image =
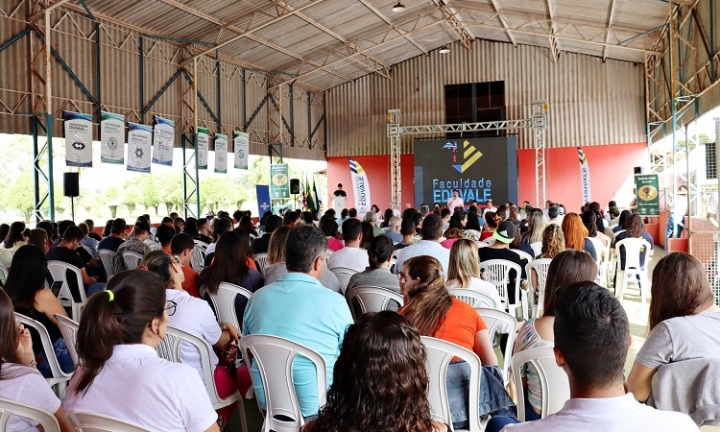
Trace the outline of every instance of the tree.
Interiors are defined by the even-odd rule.
[[[32,171],[27,171],[20,174],[13,185],[8,189],[6,196],[6,207],[11,210],[15,210],[20,212],[23,214],[25,221],[29,221],[31,218],[35,207],[34,204],[34,181]]]
[[[155,214],[159,214],[159,206],[161,202],[160,197],[160,192],[158,187],[155,181],[154,176],[151,175],[142,185],[142,191],[141,204],[147,208],[152,206],[155,210]]]
[[[182,185],[182,173],[175,173],[171,174],[165,174],[159,177],[157,183],[161,202],[166,205],[167,214],[168,213],[172,212],[174,207],[181,208],[183,204]]]
[[[142,192],[140,187],[136,182],[128,181],[124,183],[124,188],[121,200],[122,204],[128,208],[129,213],[134,213],[136,209],[138,204],[141,204],[142,200]]]
[[[690,151],[694,150],[696,146],[695,139],[687,140],[683,139],[677,141],[677,152],[686,152],[689,148],[689,152]],[[712,140],[708,135],[700,133],[697,140],[698,145],[701,145],[713,142],[713,138]]]
[[[219,177],[208,177],[210,178],[201,179],[200,188],[200,195],[202,204],[206,203],[211,209],[216,211],[221,209],[226,205],[237,203],[236,192],[237,188],[233,187],[233,184],[225,178]]]

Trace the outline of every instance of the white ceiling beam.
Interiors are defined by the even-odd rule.
[[[605,43],[608,44],[609,42],[611,32],[615,9],[616,4],[616,0],[611,0],[608,16],[607,25],[607,30],[605,38]],[[607,44],[603,49],[603,61],[606,61],[607,57],[608,48]]]
[[[404,38],[413,45],[424,54],[428,56],[428,51],[422,46],[415,41],[400,29],[380,11],[371,4],[370,4],[368,0],[360,0],[360,2],[373,12],[377,16],[388,24],[392,29],[400,34]]]
[[[45,12],[48,12],[53,10],[63,5],[69,1],[70,0],[58,0],[40,11],[39,11],[32,15],[28,18],[28,22],[33,22],[45,16]]]
[[[440,0],[433,0],[433,3],[442,14],[444,20],[452,31],[456,34],[462,44],[466,49],[471,50],[472,48],[472,42],[475,38],[469,31],[464,24],[464,22],[458,19],[459,12],[450,7]]]
[[[506,30],[506,33],[509,39],[516,48],[517,46],[517,42],[512,32],[509,30],[511,27],[505,17],[502,13],[501,8],[497,0],[489,0],[495,11],[498,15],[498,18]]]
[[[549,19],[550,19],[549,26],[550,33],[549,38],[549,46],[552,56],[554,63],[558,62],[560,50],[557,40],[555,36],[557,32],[555,20],[557,15],[555,9],[555,5],[554,0],[547,0],[546,3],[548,11]]]

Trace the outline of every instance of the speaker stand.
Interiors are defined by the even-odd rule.
[[[74,217],[75,219],[74,204],[74,198],[75,197],[71,196],[71,219],[74,223],[75,222]]]

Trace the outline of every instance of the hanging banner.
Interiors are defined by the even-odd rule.
[[[221,134],[215,134],[215,164],[214,173],[227,173],[227,169],[228,141],[227,135]]]
[[[635,182],[637,202],[637,211],[640,216],[659,216],[660,207],[659,202],[659,182],[657,174],[637,174],[635,177]]]
[[[268,185],[256,185],[256,192],[258,207],[258,215],[263,215],[267,211],[272,211],[272,202],[270,198],[270,191]]]
[[[88,114],[79,113],[68,111],[64,111],[64,122],[66,153],[66,166],[79,167],[92,167],[92,116]]]
[[[123,115],[101,111],[101,124],[100,128],[101,144],[101,163],[124,164],[125,146],[125,124]]]
[[[202,127],[198,127],[196,150],[198,153],[198,169],[202,169],[206,170],[208,165],[209,132],[208,129]]]
[[[168,166],[172,166],[174,145],[174,128],[175,122],[155,115],[155,117],[153,144],[152,163],[154,163]]]
[[[286,199],[290,198],[289,179],[289,172],[287,164],[271,164],[271,186],[270,191],[271,195],[271,199]]]
[[[151,144],[153,127],[134,123],[128,123],[129,130],[128,137],[127,170],[136,172],[151,173]]]
[[[242,169],[247,170],[249,165],[249,134],[243,132],[235,131],[234,134],[234,151],[235,155],[234,166],[237,169]]]
[[[371,202],[370,187],[367,175],[361,165],[356,161],[349,158],[349,162],[353,187],[354,191],[355,207],[359,215],[363,215],[371,210]]]
[[[580,169],[582,184],[583,204],[591,202],[590,175],[589,171],[589,167],[587,157],[582,148],[577,147],[580,165]]]

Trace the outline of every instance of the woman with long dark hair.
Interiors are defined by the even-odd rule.
[[[44,251],[33,245],[24,245],[14,255],[10,272],[4,288],[12,300],[16,312],[38,321],[46,327],[52,343],[54,351],[62,370],[67,373],[72,373],[75,369],[65,341],[60,331],[55,314],[67,317],[67,313],[56,296],[50,290],[43,288],[47,271],[47,264]],[[47,354],[43,350],[39,334],[33,330],[31,333],[33,337],[33,344],[38,360],[38,369],[46,378],[53,377],[47,358]]]
[[[366,313],[354,324],[349,326],[333,371],[333,380],[327,395],[327,404],[321,408],[317,419],[307,424],[302,432],[382,431],[387,432],[442,432],[447,430],[446,426],[433,421],[427,396],[429,379],[427,375],[425,350],[417,330],[403,317],[393,312]]]
[[[554,346],[554,333],[553,329],[555,313],[555,306],[558,293],[571,284],[577,282],[594,280],[597,273],[597,265],[590,255],[574,249],[570,249],[560,253],[552,259],[546,278],[542,318],[528,320],[521,328],[516,339],[514,349],[515,353],[528,349]],[[540,378],[535,368],[530,365],[522,368],[519,372],[525,379],[525,392],[526,420],[536,420],[540,418],[542,403],[542,395]],[[547,230],[558,225],[551,224],[545,229]]]
[[[388,228],[389,226],[390,219],[394,216],[394,212],[391,208],[387,208],[384,212],[383,218],[380,227],[383,228]]]
[[[502,373],[497,366],[498,362],[487,327],[481,317],[470,305],[450,296],[445,284],[442,266],[436,258],[425,255],[421,255],[406,261],[399,273],[400,285],[405,298],[405,304],[398,312],[403,315],[417,328],[421,335],[435,337],[459,345],[476,353],[482,362],[483,368],[481,381],[485,383],[482,388],[474,391],[480,391],[480,416],[493,412],[500,414],[513,414],[507,410],[514,405],[511,398],[504,389]],[[454,429],[466,427],[468,419],[467,394],[469,390],[469,367],[465,361],[455,361],[450,364],[447,375],[447,383]]]
[[[142,270],[132,270],[116,274],[109,281],[106,291],[96,293],[90,297],[84,307],[77,336],[77,349],[81,365],[70,381],[66,394],[65,407],[68,412],[88,412],[115,417],[152,430],[194,431],[219,432],[217,417],[201,379],[193,368],[183,363],[173,363],[159,358],[156,349],[165,335],[169,315],[175,314],[176,304],[166,301],[166,290],[162,280],[157,274]]]
[[[75,430],[65,418],[65,412],[59,400],[41,374],[37,371],[32,339],[30,332],[21,325],[16,323],[12,301],[6,293],[0,289],[0,398],[9,400],[53,413],[59,424],[62,432],[71,432]],[[41,432],[37,422],[18,416],[11,416],[7,428],[7,432]]]
[[[217,242],[213,263],[202,271],[198,279],[198,286],[202,297],[209,293],[216,294],[221,283],[226,282],[240,286],[251,292],[255,292],[264,285],[264,279],[261,273],[248,265],[248,258],[251,253],[248,234],[243,230],[235,230],[223,234]],[[247,300],[244,296],[237,296],[235,302],[235,309],[239,324],[242,320]]]
[[[14,253],[18,249],[26,244],[24,240],[23,232],[26,228],[24,222],[13,222],[10,226],[10,228],[2,243],[0,243],[0,248],[6,249]]]
[[[469,231],[472,230],[477,232],[477,236],[473,236],[472,240],[479,240],[480,232],[482,228],[482,224],[480,219],[478,215],[478,210],[475,205],[471,205],[468,210],[467,217],[467,221],[465,229]],[[484,220],[481,221],[484,222]]]
[[[501,222],[504,220],[494,212],[490,211],[486,211],[484,215],[485,225],[483,226],[482,233],[479,239],[482,241],[491,237],[493,237],[494,233],[497,229]]]
[[[617,234],[615,240],[618,242],[627,238],[640,238],[645,240],[650,246],[650,251],[645,251],[643,247],[640,253],[640,262],[643,263],[646,254],[649,253],[652,255],[652,251],[654,247],[654,241],[651,235],[644,230],[644,223],[641,216],[637,214],[632,214],[625,220],[625,231]],[[620,247],[620,254],[621,268],[625,269],[626,254],[625,247]]]
[[[246,231],[250,237],[254,239],[259,236],[257,232],[250,216],[244,215],[240,220],[238,228],[240,228]]]
[[[334,252],[339,250],[344,247],[344,242],[340,240],[338,232],[339,230],[338,224],[332,216],[323,216],[320,221],[319,227],[326,237],[328,241],[328,249]]]
[[[698,259],[689,254],[681,252],[675,252],[669,254],[660,260],[655,267],[652,276],[651,299],[649,311],[649,333],[645,342],[638,353],[627,381],[628,390],[640,401],[646,401],[650,395],[652,379],[658,368],[669,363],[681,362],[685,360],[703,358],[717,359],[720,342],[720,307],[715,305],[715,297],[711,289],[704,266]]]

